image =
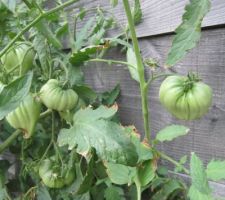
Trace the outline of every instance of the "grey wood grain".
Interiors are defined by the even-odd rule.
[[[199,157],[203,160],[205,164],[213,158],[218,159],[225,159],[225,82],[225,27],[220,29],[208,30],[203,31],[202,37],[198,46],[187,55],[187,57],[174,68],[179,74],[187,74],[188,71],[193,71],[198,73],[205,83],[209,84],[213,89],[213,103],[208,113],[202,119],[194,121],[186,122],[181,120],[177,120],[168,113],[160,104],[158,97],[158,92],[161,80],[154,82],[149,92],[148,100],[150,105],[152,133],[154,137],[159,130],[169,124],[182,124],[190,127],[190,133],[186,136],[176,139],[175,141],[159,144],[159,148],[172,157],[178,160],[185,154],[190,155],[190,152],[196,152]],[[138,89],[138,84],[130,78],[129,72],[125,66],[117,65],[113,65],[109,66],[101,63],[90,63],[85,71],[86,82],[98,91],[102,91],[113,88],[117,83],[121,83],[121,96],[118,101],[121,120],[124,125],[133,124],[137,127],[140,132],[143,133],[142,117],[141,112],[141,100]],[[152,57],[158,59],[163,65],[172,40],[172,35],[162,36],[140,39],[140,43],[143,57],[146,58]],[[119,48],[109,52],[109,57],[124,60],[126,56],[119,52]],[[149,70],[146,70],[146,75],[149,75]],[[171,170],[174,167],[170,165],[169,166]]]
[[[137,33],[138,37],[143,37],[156,35],[173,32],[177,26],[181,23],[181,19],[183,12],[184,14],[184,9],[185,5],[190,1],[188,0],[159,0],[161,1],[155,0],[141,0],[141,5],[143,12],[143,18],[142,23],[137,26]],[[119,0],[119,4],[116,8],[112,8],[109,3],[109,0],[85,0],[71,6],[72,11],[69,16],[69,21],[73,27],[73,17],[77,10],[78,9],[72,9],[77,7],[77,5],[81,5],[88,9],[88,8],[92,8],[96,6],[100,6],[104,8],[108,11],[112,11],[116,17],[120,25],[124,26],[126,20],[122,3],[122,0]],[[203,22],[202,27],[207,27],[217,25],[225,25],[225,0],[212,0],[212,6],[210,11],[205,18]],[[87,16],[86,20],[95,13],[95,11],[91,11]],[[78,29],[82,27],[85,21],[78,23]]]

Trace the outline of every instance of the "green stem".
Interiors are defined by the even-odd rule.
[[[136,180],[135,183],[137,191],[137,200],[141,200],[141,194],[142,194],[140,181],[138,180]]]
[[[21,134],[21,130],[17,130],[15,131],[10,135],[12,136],[10,136],[1,144],[0,145],[0,155],[15,139]]]
[[[50,112],[52,113],[52,125],[51,129],[52,127],[51,134],[51,138],[50,143],[49,143],[47,148],[46,149],[39,162],[40,163],[41,163],[43,159],[44,159],[52,145],[53,145],[54,141],[54,128],[55,124],[54,117],[54,112]],[[46,112],[49,111],[48,109]]]
[[[186,174],[190,174],[189,170],[182,165],[178,162],[176,161],[172,158],[168,156],[162,152],[158,152],[161,157],[162,158],[169,161],[170,162],[176,166],[182,168],[183,170]]]
[[[25,194],[24,193],[23,199],[24,199],[34,190],[39,186],[35,186],[30,188],[29,188]]]
[[[137,62],[137,66],[140,83],[140,87],[142,104],[142,112],[144,123],[145,136],[148,141],[149,143],[151,139],[150,123],[149,125],[150,116],[148,110],[148,88],[145,81],[144,66],[142,60],[142,58],[140,52],[138,41],[135,30],[135,27],[131,11],[130,7],[129,2],[128,0],[123,0],[123,2],[126,14],[128,21],[129,29],[131,34],[131,38],[133,43],[134,51],[136,56]]]
[[[55,58],[51,60],[51,63],[58,62],[60,67],[64,70],[65,74],[65,79],[66,79],[63,85],[64,85],[68,82],[69,78],[69,72],[64,62],[62,61],[58,58]]]
[[[154,75],[150,78],[149,79],[147,83],[147,86],[151,85],[151,83],[155,80],[159,78],[164,77],[175,75],[175,73],[167,73],[169,74],[165,73],[163,74],[158,74],[154,76]]]
[[[115,63],[116,64],[128,65],[129,66],[136,69],[135,66],[132,65],[127,62],[115,60],[106,59],[94,58],[96,59],[91,59],[87,61],[90,62],[105,62],[109,64]]]
[[[66,7],[78,1],[79,0],[71,0],[67,2],[52,9],[46,12],[41,13],[40,15],[31,22],[18,33],[11,41],[12,42],[10,42],[5,46],[0,53],[0,58],[4,55],[13,44],[26,32],[32,27],[40,21],[41,19],[46,17]]]
[[[39,118],[41,119],[49,115],[52,111],[51,109],[47,109],[46,111],[41,113]]]

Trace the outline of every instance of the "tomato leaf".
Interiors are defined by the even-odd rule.
[[[37,200],[52,200],[52,199],[46,187],[44,186],[39,186],[37,189]]]
[[[190,172],[192,180],[192,185],[190,189],[188,194],[191,200],[203,200],[203,197],[205,197],[205,199],[212,199],[211,192],[211,188],[210,190],[209,186],[206,173],[201,160],[197,157],[195,153],[192,153],[190,165]],[[195,196],[195,193],[199,195]]]
[[[35,30],[35,36],[33,42],[33,44],[34,48],[37,53],[41,66],[42,70],[43,70],[44,74],[48,74],[48,70],[50,63],[49,65],[49,60],[50,60],[48,52],[48,48],[46,48],[45,37],[43,35],[39,34],[37,30]]]
[[[142,187],[143,187],[150,183],[154,178],[156,174],[155,172],[156,172],[157,167],[155,162],[151,160],[147,160],[149,161],[146,161],[142,163],[138,166],[137,171],[139,180]]]
[[[56,36],[52,31],[47,23],[47,21],[43,19],[38,23],[37,22],[36,27],[39,32],[46,38],[47,38],[48,42],[54,46],[56,48],[62,48],[62,44],[61,43]]]
[[[134,126],[127,126],[129,127],[125,127],[125,132],[127,133],[135,147],[138,155],[138,163],[148,160],[149,160],[153,158],[153,154],[151,150],[152,150],[150,146],[147,142],[143,141],[140,140],[141,137],[140,132],[139,134]]]
[[[93,183],[94,177],[94,172],[95,160],[95,156],[96,155],[92,154],[90,160],[88,164],[87,170],[85,176],[84,175],[83,180],[79,187],[79,188],[76,193],[79,194],[83,194],[89,191]]]
[[[171,125],[166,127],[160,131],[159,132],[156,137],[156,140],[163,142],[166,141],[171,141],[176,138],[180,136],[186,135],[189,131],[189,128],[185,127],[186,126],[176,125]]]
[[[122,188],[114,186],[115,185],[112,185],[108,187],[105,191],[105,192],[104,196],[106,200],[115,200],[117,199],[122,200],[126,200],[124,196],[124,192]]]
[[[76,67],[69,65],[68,72],[69,70],[68,78],[71,86],[80,85],[84,83],[84,74],[82,70],[81,71],[81,67]]]
[[[95,17],[91,17],[93,18],[90,18],[80,31],[76,36],[75,47],[76,51],[79,51],[82,47],[83,45],[84,47],[88,34],[89,36],[89,32],[95,22]]]
[[[174,37],[171,49],[166,60],[166,65],[168,66],[172,66],[174,65],[186,55],[187,51],[195,47],[197,42],[199,41],[201,34],[201,24],[204,17],[208,12],[210,9],[210,0],[191,0],[189,5],[186,6],[185,9],[186,10],[183,16],[181,25],[175,30],[176,34],[176,36]]]
[[[210,179],[216,181],[223,179],[225,179],[225,161],[213,160],[207,165],[207,167],[206,171],[208,179]]]
[[[27,95],[29,92],[31,85],[33,74],[34,73],[30,72],[25,75],[15,80],[8,85],[4,87],[1,93],[0,94],[0,119],[3,119],[6,115],[12,111],[17,108],[22,101]]]
[[[134,167],[130,167],[125,165],[112,163],[105,163],[107,170],[106,170],[109,177],[113,184],[114,183],[120,185],[126,184],[130,184],[134,182],[134,178],[136,177],[137,173],[136,168]]]
[[[73,126],[69,129],[62,129],[59,134],[58,138],[58,142],[60,146],[68,145],[68,148],[71,149],[76,147],[79,154],[86,156],[90,149],[91,148],[95,148],[97,156],[103,160],[108,161],[116,162],[118,163],[132,165],[136,164],[137,158],[137,154],[135,150],[134,145],[130,142],[129,138],[125,135],[124,130],[120,125],[109,120],[114,116],[117,111],[117,107],[115,106],[109,108],[102,106],[94,110],[90,107],[77,111],[74,116],[74,121]]]
[[[163,184],[162,188],[160,188],[158,192],[155,193],[151,199],[154,200],[167,200],[169,197],[171,195],[178,190],[182,190],[183,189],[181,185],[177,180],[169,179],[168,181]]]
[[[120,86],[119,84],[117,85],[110,91],[104,92],[98,95],[98,97],[99,101],[105,105],[110,106],[114,104],[120,93]]]
[[[118,0],[110,0],[111,5],[114,7],[116,7],[118,4]]]
[[[137,68],[137,62],[135,54],[133,49],[132,48],[128,48],[127,53],[127,62],[131,65],[128,65],[128,68],[132,78],[138,82],[140,82]]]
[[[76,85],[75,87],[74,85],[74,90],[75,90],[79,97],[89,104],[93,103],[97,97],[97,95],[94,90],[89,87],[85,85]]]
[[[132,14],[133,15],[133,19],[135,24],[139,24],[141,22],[142,18],[142,12],[141,7],[140,0],[135,0],[134,2],[134,6]]]
[[[83,63],[91,58],[91,55],[95,54],[97,51],[98,50],[105,48],[101,45],[91,45],[93,46],[89,46],[77,51],[72,54],[69,60],[71,64],[76,65],[74,66],[79,66],[83,64]]]
[[[188,193],[188,198],[189,196],[190,200],[214,200],[214,198],[212,196],[208,194],[202,193],[193,186],[191,186]]]

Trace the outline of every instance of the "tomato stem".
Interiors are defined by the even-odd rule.
[[[139,179],[138,181],[138,177],[135,181],[136,188],[137,192],[137,200],[141,200],[141,193],[142,193],[141,189],[141,185]]]
[[[0,153],[2,153],[15,139],[21,134],[21,130],[17,129],[19,130],[14,131],[0,146]]]
[[[159,78],[160,78],[164,77],[163,78],[174,75],[176,74],[172,73],[167,73],[169,74],[165,73],[160,74],[154,75],[150,77],[146,84],[147,84],[148,88],[150,84],[151,86],[151,83],[155,80]]]
[[[142,106],[142,112],[144,123],[145,138],[146,138],[149,143],[150,143],[151,139],[150,120],[150,114],[148,108],[148,91],[146,85],[144,69],[144,67],[141,55],[137,37],[136,34],[135,27],[131,11],[130,5],[128,0],[123,0],[123,3],[127,18],[130,32],[133,45],[134,51],[136,57],[137,63],[137,67],[140,83],[140,87]]]
[[[158,153],[161,157],[162,158],[169,161],[170,162],[176,166],[182,168],[185,173],[189,175],[190,174],[189,170],[182,165],[178,162],[176,161],[172,158],[162,152],[158,152]]]
[[[135,69],[136,69],[135,66],[134,66],[131,64],[127,62],[115,60],[106,59],[94,58],[96,59],[91,59],[87,61],[90,62],[105,62],[109,64],[115,63],[116,64],[120,64],[129,66]]]

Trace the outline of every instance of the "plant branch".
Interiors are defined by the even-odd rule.
[[[136,69],[135,66],[132,65],[127,62],[115,60],[104,59],[96,58],[95,59],[91,59],[87,61],[90,62],[105,62],[109,64],[109,65],[113,63],[118,64],[127,65],[135,69]]]
[[[33,190],[37,189],[38,186],[34,186],[34,187],[29,188],[25,194],[24,195],[23,199],[27,199],[26,198]]]
[[[142,193],[141,189],[141,185],[139,180],[138,177],[137,177],[135,181],[136,188],[137,192],[137,200],[141,200]]]
[[[168,73],[162,73],[164,74],[160,74],[150,77],[148,81],[147,82],[147,86],[151,85],[151,83],[155,80],[159,78],[164,77],[175,75],[174,73],[170,73],[166,74]]]
[[[162,158],[169,161],[170,162],[176,166],[182,168],[185,173],[189,175],[190,174],[189,170],[182,165],[178,162],[176,161],[172,158],[168,156],[162,152],[158,152],[161,157]]]
[[[21,134],[21,130],[17,129],[19,130],[14,131],[1,145],[0,143],[0,155],[15,139]]]
[[[61,10],[66,7],[78,1],[79,0],[71,0],[54,8],[46,12],[44,12],[42,13],[26,26],[10,41],[12,42],[10,42],[5,46],[0,53],[0,58],[4,55],[13,44],[26,32],[32,27],[36,24],[42,19],[60,10]]]
[[[150,116],[148,110],[148,88],[145,81],[144,66],[143,64],[137,37],[136,35],[134,22],[133,19],[130,6],[128,0],[123,0],[124,7],[128,21],[129,29],[131,34],[131,38],[133,43],[134,50],[137,61],[137,65],[139,78],[140,82],[140,87],[142,103],[142,112],[144,123],[145,136],[149,143],[151,139],[150,123],[149,125]]]
[[[49,115],[52,111],[51,109],[47,109],[47,110],[41,113],[39,119],[41,119]]]

